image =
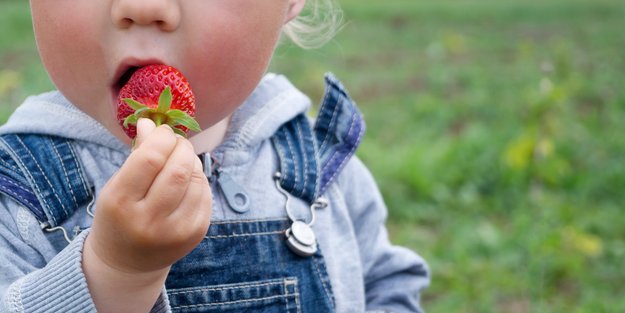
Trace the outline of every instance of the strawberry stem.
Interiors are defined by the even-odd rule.
[[[150,117],[154,122],[157,127],[163,124],[165,124],[168,118],[167,115],[163,114],[159,112],[157,112],[153,114],[152,113]]]

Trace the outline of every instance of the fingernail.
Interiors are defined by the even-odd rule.
[[[153,121],[147,118],[140,118],[137,122],[137,132],[146,132],[151,130],[155,128],[155,125]]]

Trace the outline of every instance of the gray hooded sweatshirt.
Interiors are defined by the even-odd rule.
[[[419,295],[429,282],[429,272],[423,259],[408,249],[394,246],[389,242],[385,226],[386,208],[372,176],[357,158],[353,157],[324,195],[329,201],[329,207],[317,210],[317,218],[313,228],[325,260],[333,295],[336,312],[386,311],[391,312],[420,312]],[[96,312],[81,266],[81,252],[92,218],[85,209],[76,211],[63,225],[67,235],[60,231],[44,232],[31,212],[8,197],[0,194],[0,312]],[[270,138],[282,124],[309,109],[311,101],[282,76],[267,74],[256,89],[234,114],[224,141],[212,154],[221,166],[221,170],[227,173],[248,192],[253,209],[242,215],[230,209],[221,192],[213,185],[214,202],[212,223],[236,220],[260,220],[285,217],[285,197],[275,186],[273,178],[279,163]],[[89,182],[94,187],[96,198],[103,186],[130,154],[130,149],[96,121],[75,107],[58,90],[29,98],[16,110],[7,123],[0,128],[0,134],[19,133],[39,133],[75,139],[75,146]],[[165,288],[151,312],[171,312]],[[307,214],[310,208],[302,201],[291,199],[292,210],[299,214]],[[81,232],[72,230],[85,229]]]

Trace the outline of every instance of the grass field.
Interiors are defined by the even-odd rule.
[[[321,49],[305,51],[288,44],[280,46],[271,69],[286,74],[316,101],[322,96],[322,73],[332,71],[345,83],[365,114],[369,130],[358,154],[368,164],[378,180],[389,207],[389,228],[394,242],[414,248],[428,260],[433,272],[433,284],[422,297],[427,312],[625,312],[625,217],[625,87],[625,2],[621,0],[481,0],[388,0],[341,0],[347,22],[337,38]],[[52,88],[36,56],[26,0],[1,0],[0,13],[0,123],[26,95]]]

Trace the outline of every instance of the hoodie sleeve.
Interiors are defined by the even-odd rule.
[[[422,312],[419,302],[420,295],[423,289],[429,285],[429,271],[426,263],[422,258],[409,249],[393,245],[389,240],[385,225],[387,210],[377,186],[371,174],[361,161],[354,157],[346,167],[338,182],[344,192],[356,234],[360,253],[365,283],[366,301],[366,308],[368,312]]]
[[[15,203],[0,196],[0,313],[35,312],[96,312],[81,265],[83,244],[88,231],[79,234],[72,242],[56,255],[51,252],[41,252],[51,250],[40,240],[45,240],[45,236],[40,233],[25,237],[21,235],[34,229],[32,223],[37,221],[33,218],[25,218],[23,214],[30,214]],[[170,312],[166,294],[162,292],[151,312]]]

